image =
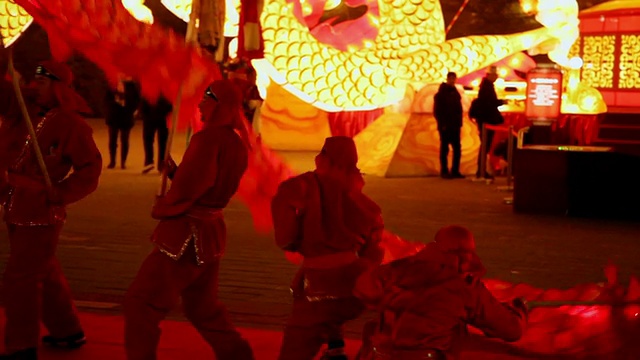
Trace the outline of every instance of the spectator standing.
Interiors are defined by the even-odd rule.
[[[158,170],[160,173],[163,169],[165,151],[168,138],[168,133],[167,116],[172,112],[172,104],[165,98],[161,96],[154,105],[145,99],[143,99],[140,112],[143,122],[143,143],[145,156],[145,160],[143,174],[146,174],[154,169],[154,144],[157,133],[157,146],[158,150],[157,161]]]
[[[121,168],[125,170],[129,147],[130,132],[134,125],[134,114],[139,104],[139,92],[135,83],[127,79],[120,79],[115,89],[111,89],[107,90],[105,101],[106,119],[106,123],[108,127],[110,161],[108,166],[109,170],[115,168],[118,143],[118,136],[120,136],[120,152]]]
[[[457,74],[453,72],[448,72],[446,82],[441,84],[434,98],[434,115],[436,119],[440,138],[440,154],[441,178],[465,178],[459,171],[461,153],[460,132],[462,125],[462,119],[463,113],[461,100],[461,96],[456,87]],[[449,171],[448,163],[449,145],[451,145],[453,152],[453,157],[451,171]]]
[[[484,124],[491,125],[499,125],[505,122],[498,108],[500,106],[504,104],[503,100],[498,99],[494,84],[498,77],[496,66],[491,66],[482,81],[479,88],[478,96],[473,102],[470,111],[470,116],[476,120],[481,140],[482,142],[482,128]],[[482,143],[479,150],[477,171],[475,176],[478,178],[482,177],[481,170],[481,166],[482,156],[486,157],[487,152],[490,153],[494,134],[494,131],[487,131],[487,136],[485,145],[486,153],[482,154]],[[492,178],[492,176],[487,174],[485,178]]]

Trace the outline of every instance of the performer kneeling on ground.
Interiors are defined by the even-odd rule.
[[[380,311],[380,321],[366,324],[363,337],[363,347],[360,354],[360,360],[379,359],[408,360],[421,359],[456,359],[459,351],[454,347],[456,338],[465,335],[467,324],[475,326],[488,336],[510,341],[518,341],[525,330],[528,310],[523,300],[515,299],[511,304],[499,303],[480,280],[486,271],[475,251],[475,241],[470,231],[460,226],[447,226],[437,232],[435,240],[415,255],[386,264],[364,274],[358,279],[355,294],[369,305]]]
[[[381,263],[383,252],[379,245],[383,225],[380,207],[361,192],[365,182],[356,166],[358,159],[355,145],[352,138],[338,136],[327,139],[321,152],[316,158],[316,169],[283,182],[272,202],[272,210],[276,242],[284,250],[298,253],[304,257],[303,264],[292,284],[293,310],[284,331],[284,337],[279,356],[279,360],[313,360],[325,341],[329,345],[323,359],[341,360],[347,358],[344,353],[343,328],[344,323],[359,316],[364,308],[363,304],[353,296],[353,289],[357,277],[367,269]]]
[[[254,358],[250,345],[235,329],[224,306],[218,301],[218,283],[220,259],[224,252],[226,243],[226,229],[222,211],[235,193],[248,163],[248,145],[245,128],[241,118],[241,103],[233,86],[228,80],[220,80],[212,83],[206,92],[200,106],[204,128],[194,135],[178,169],[172,161],[168,164],[170,173],[174,173],[172,184],[166,196],[158,199],[152,210],[152,216],[160,221],[151,237],[156,247],[142,265],[126,296],[124,305],[125,323],[125,346],[128,360],[147,360],[156,359],[156,352],[160,336],[159,324],[176,305],[181,296],[186,316],[213,349],[218,360],[250,360]]]

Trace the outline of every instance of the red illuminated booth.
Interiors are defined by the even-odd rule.
[[[579,71],[581,80],[587,85],[598,90],[607,106],[618,108],[639,108],[640,98],[640,1],[618,0],[606,2],[583,11],[579,14],[581,35],[571,50],[569,58],[576,56],[583,60],[583,66]],[[568,114],[560,114],[557,121],[551,125],[554,137],[553,142],[575,145],[592,145],[598,137],[598,123],[605,115]],[[516,129],[531,125],[531,122],[524,113],[507,111],[503,113],[506,125],[513,125]]]
[[[640,219],[640,210],[637,206],[640,196],[636,185],[637,171],[640,165],[640,158],[614,152],[612,147],[596,146],[588,146],[588,139],[574,139],[578,146],[549,144],[574,144],[557,138],[562,132],[562,124],[558,125],[557,121],[569,116],[569,134],[574,136],[587,127],[597,125],[598,115],[572,115],[562,114],[563,71],[554,66],[533,68],[527,75],[527,96],[524,117],[533,124],[530,130],[530,141],[537,145],[530,145],[517,149],[514,160],[516,171],[513,201],[514,211],[526,213],[540,213],[587,217],[633,219]]]
[[[581,57],[584,62],[581,72],[581,78],[584,82],[600,91],[606,104],[611,107],[638,107],[640,96],[640,1],[618,0],[604,3],[581,12],[579,16],[581,35],[572,50],[572,55]]]

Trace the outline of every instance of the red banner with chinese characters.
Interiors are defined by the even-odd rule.
[[[551,67],[538,67],[527,72],[527,96],[525,114],[528,119],[535,122],[547,122],[556,121],[561,113],[563,74],[559,69]]]

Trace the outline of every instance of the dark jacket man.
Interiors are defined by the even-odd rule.
[[[461,101],[461,96],[455,85],[458,76],[454,73],[450,72],[447,76],[447,82],[442,84],[439,89],[434,98],[434,116],[437,122],[440,139],[440,154],[441,176],[444,178],[463,178],[464,176],[460,174],[459,168],[461,155],[460,132],[462,125],[462,121],[463,111]],[[449,144],[453,149],[453,158],[451,170],[449,172],[448,163]]]

